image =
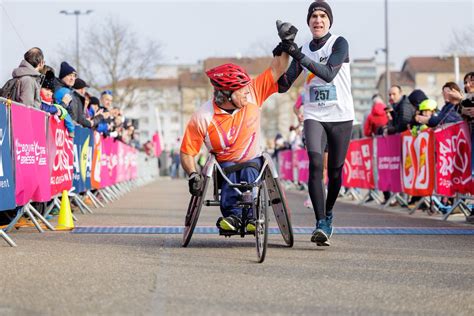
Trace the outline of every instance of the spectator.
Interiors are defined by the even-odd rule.
[[[464,90],[466,94],[466,98],[461,102],[461,106],[459,107],[459,111],[463,116],[465,120],[471,123],[471,131],[472,129],[472,124],[474,116],[474,72],[470,72],[465,75],[464,80]]]
[[[389,102],[393,109],[392,116],[392,121],[385,130],[389,135],[403,132],[407,130],[416,112],[416,108],[411,104],[406,95],[402,95],[402,89],[399,85],[395,85],[390,88],[389,93]]]
[[[70,137],[74,137],[75,126],[70,116],[65,108],[58,104],[53,104],[54,79],[55,79],[53,71],[49,70],[46,74],[40,92],[42,102],[41,107],[42,110],[49,113],[53,115],[57,115],[60,119],[65,121],[65,125]]]
[[[423,113],[415,116],[415,121],[421,124],[425,124],[429,127],[433,128],[441,124],[452,123],[458,122],[462,120],[461,116],[455,111],[457,105],[461,102],[462,98],[461,90],[457,84],[453,82],[447,82],[442,89],[443,96],[446,103],[445,104],[440,112],[436,111],[437,109],[437,105],[435,101],[431,100],[426,100],[421,103],[419,109]]]
[[[72,100],[69,105],[67,109],[71,116],[73,120],[84,127],[92,128],[93,122],[87,118],[84,112],[85,104],[85,97],[86,89],[89,87],[85,81],[77,77],[73,86]]]
[[[415,111],[414,115],[411,119],[409,126],[408,124],[408,129],[410,129],[414,126],[419,126],[420,124],[415,121],[415,115],[419,114],[419,106],[423,101],[429,99],[423,91],[419,89],[416,89],[407,97],[412,106],[414,107]]]
[[[42,75],[40,73],[44,66],[45,62],[43,53],[41,49],[37,47],[33,47],[24,54],[24,60],[22,60],[18,68],[14,69],[12,73],[13,78],[17,78],[17,82],[15,85],[16,92],[15,101],[19,102],[26,105],[35,107],[39,109],[41,106],[41,101],[40,92]]]
[[[385,111],[386,105],[381,102],[377,99],[374,99],[375,103],[373,104],[371,112],[367,118],[364,127],[364,134],[366,137],[370,137],[374,135],[378,135],[382,134],[382,129],[388,124],[388,119]]]
[[[88,119],[93,121],[93,125],[96,131],[102,134],[108,135],[108,126],[106,120],[109,116],[109,112],[104,112],[104,108],[100,108],[100,101],[97,97],[91,96],[89,100],[89,106],[86,110],[86,114],[85,114]]]
[[[59,76],[57,81],[56,79],[55,84],[55,93],[58,89],[62,88],[66,88],[71,89],[73,86],[75,82],[77,75],[76,70],[66,62],[65,61],[61,63]]]
[[[110,111],[112,108],[113,95],[111,90],[106,90],[101,93],[101,100],[100,98],[101,104],[101,108],[102,106],[105,110]]]

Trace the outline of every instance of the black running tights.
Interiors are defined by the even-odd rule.
[[[304,131],[306,142],[306,146],[309,158],[309,173],[308,188],[310,197],[314,208],[316,220],[324,219],[328,216],[332,215],[332,210],[339,193],[342,182],[342,172],[352,130],[352,121],[336,122],[321,122],[314,120],[304,120]],[[324,150],[326,146],[326,139],[328,147],[328,194],[326,199],[325,189],[323,175],[323,167]]]

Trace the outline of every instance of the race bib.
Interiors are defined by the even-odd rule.
[[[314,85],[309,88],[310,99],[310,103],[316,103],[320,107],[325,107],[332,106],[337,104],[337,97],[336,86],[332,84],[327,85]]]

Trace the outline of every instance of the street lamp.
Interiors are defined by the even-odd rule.
[[[385,67],[386,71],[385,90],[385,95],[388,104],[389,97],[388,97],[390,86],[390,81],[389,60],[389,40],[388,19],[388,0],[385,0]]]
[[[94,11],[92,10],[88,10],[84,12],[82,12],[79,10],[75,10],[70,12],[65,10],[63,10],[59,12],[60,14],[69,15],[67,16],[74,15],[76,18],[76,65],[77,71],[78,73],[80,68],[79,59],[79,16],[82,15],[88,15]]]

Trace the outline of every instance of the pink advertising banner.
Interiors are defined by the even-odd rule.
[[[435,131],[436,161],[436,192],[441,195],[448,196],[453,196],[457,193],[461,193],[465,194],[470,192],[471,176],[471,164],[472,154],[469,128],[466,122],[460,122],[444,128],[441,128]]]
[[[378,185],[377,187],[379,190],[397,193],[402,192],[401,173],[401,138],[400,134],[383,137],[376,137],[377,149],[377,154]]]
[[[347,187],[351,187],[371,189],[375,188],[373,172],[372,158],[373,154],[373,141],[370,137],[366,139],[354,140],[350,142],[343,169],[343,186]]]
[[[50,161],[51,181],[51,195],[53,196],[65,190],[69,190],[72,186],[73,164],[74,155],[73,154],[73,139],[69,137],[64,124],[64,121],[60,121],[56,116],[51,116],[49,119],[49,130],[48,145]]]
[[[91,184],[92,188],[97,189],[101,188],[101,170],[102,148],[102,137],[99,133],[95,131],[94,134],[94,149],[92,157],[91,180]]]
[[[293,174],[292,151],[290,150],[283,150],[278,153],[279,170],[279,174],[282,180],[294,181],[293,180]]]
[[[44,112],[31,109],[17,105],[13,103],[11,107],[13,132],[12,134],[14,150],[16,183],[16,205],[25,205],[31,201],[40,202],[50,201],[51,197],[51,190],[49,164],[49,159],[46,147],[46,115]]]
[[[307,152],[305,149],[297,149],[295,152],[294,156],[294,160],[297,167],[298,173],[298,181],[303,182],[308,182],[309,176],[309,160]]]
[[[127,170],[126,166],[127,156],[126,158],[127,152],[127,148],[128,146],[121,142],[116,142],[117,150],[117,155],[116,178],[115,183],[119,183],[125,181],[127,177]]]
[[[101,142],[102,146],[101,155],[101,160],[100,183],[101,187],[106,187],[112,185],[111,173],[111,169],[109,167],[111,158],[111,154],[113,141],[114,140],[109,137],[105,138],[106,137],[102,137],[102,141]]]

